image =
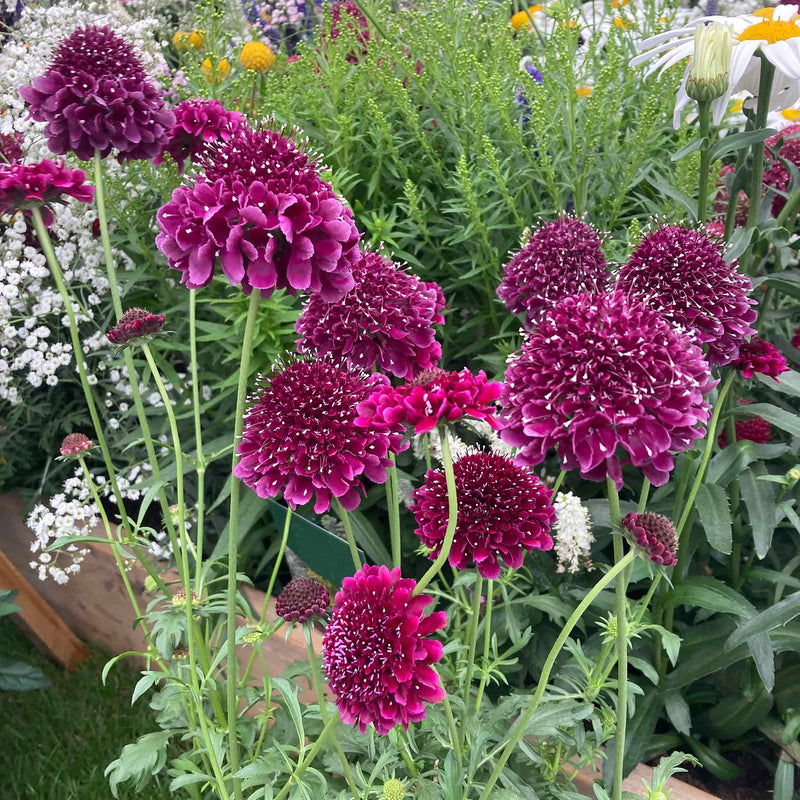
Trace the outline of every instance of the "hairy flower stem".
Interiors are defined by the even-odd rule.
[[[469,725],[471,707],[470,698],[478,631],[480,616],[480,607],[482,595],[483,579],[481,575],[477,574],[473,590],[470,618],[467,631],[468,652],[463,689],[463,697],[465,705],[465,710],[459,738],[459,750],[463,750]]]
[[[333,730],[334,726],[340,720],[338,709],[329,719],[316,741],[306,754],[304,758],[298,763],[295,769],[279,792],[275,795],[274,800],[283,800],[288,794],[295,783],[302,775],[312,762]]]
[[[442,425],[439,429],[441,445],[442,462],[445,474],[448,497],[448,520],[445,535],[439,555],[417,584],[413,594],[415,596],[421,593],[428,584],[441,570],[448,558],[454,539],[457,526],[458,513],[457,494],[452,459],[449,442],[449,434],[446,426]]]
[[[265,600],[259,621],[259,626],[263,627],[266,622],[266,619],[278,573],[284,557],[291,525],[292,515],[292,511],[291,507],[287,507],[281,542],[265,596]],[[254,649],[249,659],[248,663],[241,679],[241,684],[246,685],[250,677],[257,653],[256,649]]]
[[[389,457],[393,464],[387,471],[386,489],[389,519],[393,567],[400,567],[402,560],[399,503],[396,461],[394,453],[390,452]]]
[[[38,208],[34,207],[31,211],[37,235],[61,297],[69,320],[71,341],[81,384],[95,433],[114,494],[123,527],[127,536],[131,536],[131,530],[123,499],[118,485],[118,481],[99,416],[91,387],[89,383],[78,331],[78,327],[70,296],[48,232]]]
[[[493,601],[493,593],[494,581],[490,578],[487,583],[486,602],[486,609],[484,617],[484,637],[482,663],[482,672],[475,704],[475,714],[479,713],[483,695],[488,678],[488,673],[490,658],[491,634],[491,621]]]
[[[355,539],[351,522],[348,513],[337,498],[336,503],[338,513],[344,527],[346,536],[355,570],[357,571],[362,568],[362,564]]]
[[[237,446],[241,439],[244,425],[244,412],[255,328],[261,292],[254,290],[251,294],[243,337],[234,425],[229,519],[228,528],[227,618],[226,622],[227,640],[227,716],[231,773],[235,774],[239,768],[239,745],[237,728],[238,712],[238,665],[236,655],[236,604],[238,590],[237,583],[238,567],[237,563],[239,531],[238,526],[238,515],[241,484],[234,474],[239,458]],[[242,800],[241,779],[233,777],[235,800]]]
[[[459,773],[463,772],[463,757],[461,749],[459,746],[459,737],[456,725],[455,718],[449,698],[446,693],[443,699],[443,704],[450,734],[451,744],[456,760],[456,766]]]
[[[195,433],[195,443],[196,449],[195,464],[197,479],[197,492],[196,557],[195,591],[199,594],[202,590],[202,575],[204,540],[204,515],[205,511],[204,494],[204,480],[206,464],[203,448],[200,402],[200,387],[197,352],[196,309],[196,302],[197,290],[189,290],[190,351],[193,409]]]
[[[312,683],[316,693],[321,718],[323,725],[327,724],[329,715],[323,689],[323,680],[318,660],[314,650],[310,624],[306,623],[303,628],[312,678]],[[360,793],[355,783],[350,765],[338,739],[334,736],[333,745],[341,762],[344,775],[353,797],[359,799]]]
[[[711,116],[711,101],[702,101],[698,103],[699,123],[699,134],[702,142],[700,155],[697,220],[702,224],[706,223],[707,215],[708,193],[709,184],[711,143],[709,139]]]
[[[176,552],[177,542],[165,486],[162,483],[161,475],[152,435],[139,388],[138,375],[130,348],[124,348],[123,358],[127,371],[132,393],[132,397],[149,462],[151,466],[153,481],[162,485],[158,492],[158,497],[164,523],[174,552]],[[123,313],[115,264],[111,248],[107,214],[105,202],[105,193],[102,160],[100,153],[96,149],[94,159],[95,196],[101,239],[103,247],[111,297],[116,319],[120,319]]]
[[[536,690],[525,711],[516,722],[508,739],[478,800],[488,800],[505,766],[517,745],[524,735],[544,695],[555,662],[570,634],[586,611],[601,592],[633,562],[636,553],[630,549],[627,554],[611,568],[587,593],[568,619],[548,654],[542,669]]]
[[[395,730],[397,741],[397,746],[400,752],[402,758],[410,774],[416,779],[420,777],[420,773],[411,755],[409,743],[407,735],[404,729],[398,725]]]
[[[615,753],[614,772],[612,784],[612,800],[621,800],[624,768],[625,743],[628,711],[627,706],[628,687],[627,618],[627,584],[626,573],[623,569],[615,585],[615,601],[617,668],[618,681],[617,724],[615,739]],[[624,560],[624,543],[623,536],[618,530],[621,524],[621,517],[619,497],[614,481],[609,477],[607,481],[607,493],[610,510],[610,518],[613,532],[614,558],[616,565]]]

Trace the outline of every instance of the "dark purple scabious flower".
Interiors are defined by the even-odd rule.
[[[786,127],[779,133],[767,139],[765,143],[768,149],[767,158],[763,179],[764,187],[770,187],[784,194],[776,194],[772,202],[772,214],[777,217],[787,202],[785,194],[789,187],[791,176],[785,162],[800,168],[800,124],[794,124]],[[780,140],[781,144],[776,158],[772,158],[769,151],[774,151]]]
[[[205,152],[210,143],[218,141],[230,141],[231,136],[245,120],[244,116],[238,112],[228,110],[218,100],[199,98],[191,98],[180,103],[174,110],[176,120],[162,151],[153,161],[154,164],[164,163],[164,154],[168,153],[176,163],[180,172],[184,170],[184,163],[187,159],[195,163],[201,154]]]
[[[242,123],[228,140],[210,145],[207,153],[199,157],[203,172],[192,184],[178,187],[156,216],[161,230],[155,241],[171,266],[184,272],[181,281],[189,288],[202,288],[212,280],[217,259],[226,278],[235,286],[241,285],[246,293],[258,288],[265,297],[277,289],[319,292],[324,301],[335,302],[353,288],[352,264],[358,257],[358,235],[351,211],[319,175],[319,165],[294,139],[267,129],[252,129]]]
[[[744,419],[737,419],[735,422],[735,433],[736,441],[748,440],[761,444],[768,444],[772,439],[772,428],[769,422],[758,416],[751,416]],[[724,448],[728,446],[728,442],[727,431],[723,430],[718,439],[718,444],[720,448]],[[738,400],[741,404],[747,401],[748,405],[751,401]]]
[[[469,369],[465,368],[458,372],[447,372],[436,367],[421,373],[414,380],[396,387],[386,384],[380,387],[359,405],[356,425],[392,429],[397,425],[413,426],[416,434],[428,432],[440,423],[453,422],[464,417],[485,420],[495,429],[499,427],[494,404],[500,396],[502,384],[495,381],[489,381],[482,370],[473,375]]]
[[[622,519],[622,527],[630,534],[632,538],[645,552],[650,561],[656,565],[673,566],[677,563],[677,540],[672,522],[662,515],[648,512],[642,514],[630,513]]]
[[[329,357],[298,359],[277,366],[273,376],[264,379],[260,394],[245,417],[243,437],[238,449],[241,459],[234,472],[260,497],[275,497],[281,492],[293,510],[316,497],[314,508],[316,514],[328,510],[335,496],[347,510],[355,509],[364,493],[363,477],[379,484],[385,482],[390,452],[397,453],[402,450],[402,426],[381,428],[355,426],[357,407],[380,386],[388,385],[388,378],[378,373],[370,375],[346,363],[339,364]]]
[[[323,615],[329,606],[330,600],[330,594],[327,588],[311,578],[302,577],[293,580],[288,583],[277,597],[275,606],[276,614],[288,622],[294,621],[304,623],[309,620]]]
[[[773,344],[754,336],[749,341],[742,344],[737,358],[733,363],[733,367],[740,371],[744,378],[753,378],[756,372],[777,379],[780,374],[788,370],[787,359]]]
[[[151,84],[132,46],[107,27],[86,27],[74,31],[57,46],[54,58],[44,75],[35,79],[32,85],[20,87],[20,95],[29,104],[31,116],[37,121],[47,123],[44,133],[51,151],[59,155],[73,152],[82,160],[92,160],[97,149],[104,158],[113,151],[119,160],[151,159],[159,154],[175,121],[173,113],[165,107],[162,93]]]
[[[422,721],[426,717],[425,703],[438,703],[444,698],[445,692],[433,665],[441,659],[443,652],[442,642],[428,638],[446,625],[446,612],[438,611],[425,616],[424,611],[434,600],[424,593],[414,597],[415,580],[401,577],[400,568],[390,570],[385,566],[367,565],[343,581],[342,589],[336,594],[332,616],[323,638],[323,658],[326,676],[344,723],[357,724],[362,734],[371,723],[379,735],[386,735],[398,723],[407,730],[409,723]]]
[[[586,292],[596,293],[605,290],[608,274],[599,236],[596,230],[581,219],[569,216],[562,216],[556,220],[545,224],[531,234],[521,249],[504,268],[503,279],[496,293],[512,314],[524,314],[527,327],[535,325],[546,311],[565,296]]]
[[[23,139],[19,133],[7,134],[0,133],[0,164],[4,163],[9,164],[17,162],[21,160],[23,155],[22,145]]]
[[[800,326],[798,326],[794,333],[790,342],[792,347],[796,349],[800,349]]]
[[[122,315],[116,326],[109,331],[108,338],[111,343],[120,346],[146,341],[161,330],[165,321],[165,316],[161,314],[153,314],[141,308],[131,308]]]
[[[744,339],[754,333],[751,323],[756,319],[755,301],[748,296],[752,288],[750,279],[736,271],[736,265],[725,263],[719,247],[700,231],[678,225],[668,225],[657,229],[644,238],[618,273],[615,288],[659,312],[668,321],[692,334],[699,344],[708,346],[708,359],[712,365],[726,365],[734,360]]]
[[[379,368],[400,379],[410,379],[424,370],[434,367],[442,355],[441,347],[435,338],[434,324],[444,323],[442,295],[438,285],[421,281],[379,253],[363,252],[353,266],[354,288],[337,302],[327,303],[318,295],[309,295],[295,328],[301,337],[297,343],[299,352],[330,353],[339,358],[345,358],[365,370]]]
[[[81,456],[93,447],[92,441],[82,433],[71,433],[64,438],[60,447],[60,453],[62,457],[68,458]]]
[[[63,203],[65,197],[71,197],[81,202],[88,203],[92,202],[95,188],[85,183],[86,176],[83,170],[66,168],[63,161],[58,162],[45,159],[37,163],[31,164],[14,163],[10,164],[0,164],[0,214],[17,210],[29,210],[37,207],[41,212],[44,223],[49,226],[54,220],[50,206],[55,203]]]
[[[548,550],[554,546],[549,532],[555,521],[555,511],[552,505],[552,492],[526,467],[517,464],[509,457],[478,451],[463,456],[453,464],[458,505],[457,527],[448,560],[453,567],[465,570],[472,562],[483,577],[493,579],[501,575],[500,557],[508,568],[518,569],[522,566],[525,554],[535,549]],[[445,537],[448,519],[448,499],[445,472],[428,470],[423,485],[414,492],[415,503],[411,508],[418,526],[416,532],[425,546],[431,549],[430,557],[433,561],[439,553]]]
[[[703,437],[710,410],[703,398],[713,385],[708,365],[701,351],[686,334],[674,329],[660,314],[618,293],[570,296],[561,301],[526,338],[520,351],[510,358],[501,399],[501,440],[520,449],[516,460],[530,466],[542,463],[550,449],[555,447],[565,470],[579,468],[582,476],[596,482],[611,477],[619,488],[622,484],[621,458],[628,457],[656,487],[665,484],[673,467],[673,453],[689,449],[695,440]]]

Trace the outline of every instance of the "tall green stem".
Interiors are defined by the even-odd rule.
[[[401,549],[400,519],[399,508],[399,496],[395,455],[390,452],[389,457],[393,463],[387,471],[386,489],[390,529],[392,560],[394,567],[400,567],[402,558]]]
[[[201,592],[201,577],[203,560],[204,538],[204,479],[206,464],[203,446],[200,401],[201,396],[197,352],[196,315],[196,297],[197,289],[189,290],[190,334],[190,352],[196,455],[195,463],[197,478],[197,505],[196,542],[197,558],[196,563],[195,586],[197,592]]]
[[[702,142],[700,153],[699,182],[698,195],[698,220],[701,224],[706,222],[707,214],[711,143],[709,139],[711,116],[711,105],[710,101],[698,102],[699,120],[699,132]]]
[[[234,474],[239,458],[237,447],[242,437],[247,388],[254,335],[260,297],[259,290],[253,290],[250,299],[243,338],[234,425],[230,504],[228,539],[227,612],[227,715],[231,771],[235,774],[239,768],[239,745],[237,728],[238,712],[238,666],[236,656],[236,614],[238,559],[238,516],[240,492],[240,483]],[[241,780],[234,777],[234,792],[236,800],[242,800]]]
[[[761,201],[764,163],[765,145],[764,139],[752,144],[752,173],[750,195],[750,207],[747,222],[747,227],[755,227],[758,223]],[[759,51],[760,65],[759,90],[755,123],[755,130],[762,130],[766,128],[769,110],[772,87],[775,71],[775,66]]]
[[[123,313],[115,264],[111,246],[105,198],[105,192],[102,160],[99,151],[95,151],[94,162],[95,198],[101,239],[103,247],[111,297],[116,317],[118,321]],[[162,484],[160,469],[156,454],[152,435],[139,388],[138,375],[130,348],[125,348],[123,356],[131,388],[134,405],[152,472],[153,481],[157,484]],[[164,523],[174,552],[176,551],[177,543],[165,487],[162,485],[158,492],[158,497]]]
[[[448,520],[444,539],[438,556],[430,567],[419,581],[413,595],[419,595],[428,584],[441,570],[448,558],[454,539],[457,526],[458,514],[457,491],[455,481],[447,427],[443,425],[439,429],[443,465],[445,474],[448,498]]]
[[[71,341],[80,381],[94,429],[95,436],[100,447],[119,512],[122,526],[128,536],[131,535],[130,522],[128,518],[115,471],[99,416],[91,387],[89,383],[78,331],[78,327],[70,296],[48,232],[38,208],[31,209],[37,235],[61,297],[69,320]]]
[[[482,673],[475,704],[475,713],[479,713],[483,695],[488,678],[488,670],[490,658],[491,634],[491,622],[493,602],[493,593],[494,581],[490,578],[487,583],[486,604],[486,608],[484,622],[484,636],[482,666]]]
[[[482,596],[483,578],[479,573],[476,578],[471,608],[471,614],[467,633],[468,651],[463,690],[463,697],[465,705],[465,711],[459,739],[459,749],[463,749],[469,725],[470,714],[472,706],[470,701],[472,678],[474,670],[474,662],[477,643],[477,635],[480,617],[480,604]]]
[[[626,572],[622,571],[615,585],[615,605],[618,685],[617,716],[617,725],[615,739],[615,754],[614,773],[612,785],[612,800],[621,800],[624,771],[625,742],[627,725],[628,667],[627,638],[627,587]],[[622,534],[618,529],[621,523],[619,496],[613,478],[607,477],[607,491],[613,535],[615,564],[621,563],[624,558],[624,543]]]
[[[346,511],[337,498],[336,503],[337,508],[340,518],[345,529],[346,536],[355,570],[357,571],[361,569],[362,565],[348,512]]]
[[[570,616],[548,654],[542,669],[536,690],[527,708],[514,725],[510,736],[478,800],[488,800],[494,786],[517,745],[523,736],[537,709],[545,692],[555,662],[570,634],[585,612],[601,592],[633,562],[635,555],[632,549],[608,571],[589,591]]]

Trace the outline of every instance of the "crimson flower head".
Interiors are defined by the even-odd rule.
[[[23,141],[21,134],[15,132],[11,134],[4,134],[0,133],[0,164],[7,163],[14,163],[20,161],[23,155],[22,145]]]
[[[54,220],[50,206],[55,203],[63,203],[65,197],[72,197],[81,202],[90,203],[94,196],[94,188],[85,183],[86,176],[83,170],[66,168],[63,161],[58,162],[45,159],[37,163],[31,164],[14,163],[10,164],[0,164],[0,214],[20,209],[27,210],[34,208],[40,209],[44,223],[49,226]]]
[[[93,444],[91,440],[83,434],[79,433],[71,433],[64,438],[60,447],[60,455],[66,458],[82,456],[86,452],[92,448]]]
[[[565,296],[585,292],[596,293],[605,289],[608,275],[600,237],[595,229],[581,219],[569,216],[562,216],[554,221],[546,223],[533,233],[505,267],[502,281],[497,291],[498,296],[512,314],[524,314],[527,328],[536,324],[547,309]]]
[[[149,81],[140,61],[131,45],[107,27],[86,27],[75,30],[57,46],[54,58],[44,75],[35,79],[32,85],[20,87],[20,95],[28,103],[33,120],[47,123],[44,133],[51,151],[60,155],[73,151],[81,160],[91,160],[97,150],[104,158],[114,151],[119,160],[152,159],[160,152],[175,121],[174,114],[165,107],[162,93]]]
[[[295,328],[301,337],[298,341],[299,352],[331,353],[340,358],[345,358],[365,370],[379,368],[399,378],[410,379],[422,371],[434,367],[441,356],[441,346],[435,339],[434,325],[443,323],[444,297],[437,284],[423,282],[379,253],[363,252],[353,264],[354,288],[336,302],[327,303],[317,294],[309,295]]]
[[[757,302],[748,296],[753,287],[749,278],[737,272],[735,264],[727,264],[722,257],[719,244],[713,242],[700,231],[679,225],[667,225],[653,231],[638,245],[618,274],[615,288],[661,313],[666,320],[690,333],[698,344],[708,346],[708,359],[711,364],[724,365],[734,360],[743,341],[755,332],[751,326],[757,315],[752,306]]]
[[[710,410],[703,397],[712,386],[708,363],[688,335],[673,328],[660,314],[618,293],[570,296],[557,304],[530,333],[519,351],[510,358],[501,399],[501,440],[520,449],[517,460],[525,465],[541,464],[550,449],[555,447],[565,470],[579,468],[582,476],[596,482],[611,477],[620,489],[622,485],[621,458],[627,457],[656,487],[665,484],[674,465],[672,453],[689,449],[695,440],[703,437]]]
[[[388,378],[377,373],[370,375],[351,365],[327,357],[294,360],[278,365],[273,375],[263,380],[261,391],[245,418],[243,436],[238,448],[241,458],[234,473],[261,497],[275,497],[282,491],[286,501],[294,509],[316,497],[314,509],[317,514],[327,510],[335,496],[348,511],[355,508],[364,492],[363,477],[379,484],[385,482],[390,452],[397,453],[402,449],[401,426],[377,428],[355,426],[357,406],[379,387],[388,384]]]
[[[120,346],[128,344],[134,344],[141,340],[145,341],[161,330],[165,321],[165,316],[161,314],[152,314],[142,308],[131,308],[123,314],[114,328],[109,331],[108,338],[111,343]]]
[[[800,349],[800,326],[798,326],[793,335],[791,341],[791,346],[796,349]]]
[[[630,513],[625,516],[622,521],[622,527],[630,534],[632,538],[645,552],[650,561],[656,565],[673,566],[677,563],[677,541],[674,528],[671,521],[662,515],[655,513],[647,512],[642,514]]]
[[[330,594],[327,588],[311,578],[301,577],[290,581],[276,598],[275,613],[289,623],[295,621],[303,623],[313,618],[322,616],[327,609],[330,601]]]
[[[358,256],[358,235],[351,211],[319,175],[319,166],[295,140],[270,129],[253,129],[242,123],[229,137],[214,144],[200,158],[201,176],[188,185],[178,187],[156,216],[161,230],[155,241],[171,267],[183,271],[181,282],[191,289],[203,287],[211,281],[218,260],[226,279],[247,293],[258,288],[265,297],[276,289],[318,292],[326,302],[336,301],[353,288],[352,264]]]
[[[183,172],[185,160],[195,162],[206,149],[209,143],[221,140],[229,141],[232,134],[245,120],[242,114],[227,109],[216,99],[192,98],[183,101],[174,109],[175,123],[161,153],[153,160],[154,164],[164,163],[164,154],[168,153],[177,164],[179,171]]]
[[[733,362],[733,366],[746,378],[753,378],[756,372],[777,379],[780,374],[788,370],[786,357],[773,344],[754,336],[747,342],[741,345],[737,359]]]
[[[554,544],[549,532],[555,520],[555,511],[551,503],[552,493],[528,468],[517,464],[506,456],[478,451],[465,454],[453,464],[458,505],[458,516],[455,536],[448,560],[454,568],[464,569],[473,562],[483,577],[493,579],[501,575],[500,557],[507,567],[517,569],[522,566],[525,554],[535,549],[550,550]],[[445,537],[448,519],[447,489],[444,471],[428,470],[423,485],[414,492],[415,503],[411,508],[418,527],[416,532],[424,545],[432,550],[430,557],[433,561],[438,555]]]
[[[495,429],[499,428],[494,405],[502,390],[502,383],[489,381],[482,370],[473,375],[469,369],[465,368],[458,372],[447,372],[437,368],[422,371],[413,381],[394,387],[387,384],[380,387],[367,399],[359,405],[356,424],[360,426],[392,427],[404,424],[413,426],[416,434],[428,432],[440,423],[453,422],[464,417],[485,420]]]
[[[764,172],[763,179],[764,185],[785,194],[788,189],[791,177],[785,163],[786,162],[800,168],[800,124],[795,124],[786,127],[777,134],[766,139],[765,143],[768,149],[767,156],[767,166]],[[772,202],[772,215],[778,216],[786,203],[786,197],[781,194],[776,194]],[[773,158],[769,151],[774,151],[780,140],[782,140],[781,146],[777,151],[777,157]]]
[[[343,581],[342,589],[336,594],[332,615],[323,639],[323,658],[326,676],[344,723],[357,724],[362,734],[371,723],[379,735],[386,735],[399,722],[406,730],[410,722],[419,722],[426,717],[425,703],[438,703],[444,698],[445,692],[433,665],[442,658],[443,643],[428,637],[446,625],[446,615],[442,610],[425,616],[424,611],[434,600],[426,594],[412,596],[417,581],[401,577],[400,568],[390,570],[385,566],[366,565]]]
[[[772,427],[768,421],[758,416],[752,415],[735,421],[735,435],[736,441],[747,440],[762,444],[766,444],[770,442],[772,438]],[[728,444],[727,430],[723,430],[718,437],[718,443],[720,448],[725,448]],[[753,404],[751,400],[740,398],[737,403],[747,405]]]

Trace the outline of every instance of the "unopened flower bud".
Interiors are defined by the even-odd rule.
[[[148,574],[145,578],[144,583],[144,588],[146,592],[150,593],[156,590],[157,585],[155,580],[152,575]]]
[[[695,27],[695,41],[694,52],[686,85],[686,93],[697,102],[710,102],[724,95],[728,86],[728,75],[731,61],[733,40],[731,28],[725,24],[712,22],[706,25],[701,23]]]
[[[791,469],[790,469],[786,476],[793,481],[800,481],[800,468],[796,467]]]
[[[406,787],[403,782],[396,778],[391,778],[384,783],[382,793],[382,800],[403,800],[406,796]]]
[[[187,601],[187,595],[185,589],[179,589],[172,597],[172,603],[173,607],[177,608],[185,606]],[[192,605],[196,605],[200,599],[194,591],[191,591],[191,597]]]

